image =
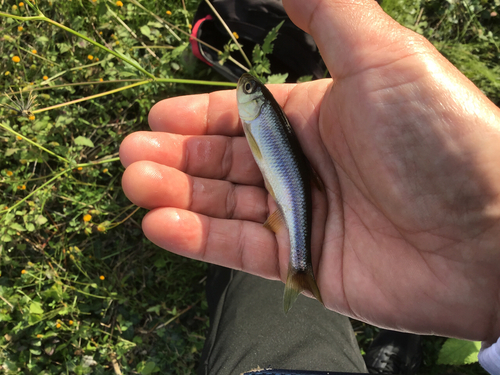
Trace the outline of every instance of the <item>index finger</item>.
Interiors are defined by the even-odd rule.
[[[174,133],[184,135],[216,135],[235,136],[242,135],[242,129],[239,119],[235,90],[225,90],[204,94],[192,95],[176,97],[163,100],[154,105],[150,111],[148,119],[150,127],[153,131]],[[294,83],[284,85],[272,85],[268,87],[271,91],[280,105],[283,107],[289,92],[295,87]]]

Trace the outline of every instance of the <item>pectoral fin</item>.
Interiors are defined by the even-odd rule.
[[[251,132],[247,129],[245,129],[245,134],[245,135],[247,139],[251,150],[255,158],[259,160],[262,160],[262,154],[258,145],[254,137]],[[244,127],[245,128],[245,124]]]

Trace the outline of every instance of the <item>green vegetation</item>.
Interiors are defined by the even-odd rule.
[[[27,1],[1,2],[0,85],[7,96],[0,98],[0,142],[2,151],[0,158],[0,361],[4,373],[141,373],[192,374],[196,368],[208,323],[206,304],[203,293],[206,266],[162,251],[144,239],[140,226],[145,211],[130,204],[121,191],[120,178],[123,171],[117,157],[120,142],[130,132],[147,129],[147,113],[156,101],[176,95],[211,91],[225,86],[232,87],[191,55],[187,36],[198,1],[108,0]],[[384,8],[401,23],[423,34],[496,103],[500,103],[499,35],[500,31],[500,1],[430,1],[385,0]],[[425,371],[434,373],[446,371],[480,373],[477,364],[450,368],[436,365],[443,338],[430,338],[425,341]],[[253,52],[254,71],[267,75],[271,70],[264,54],[272,48],[268,41]],[[377,329],[363,325],[356,327],[362,348],[369,344]],[[224,58],[240,58],[231,40]],[[273,76],[266,79],[276,82],[285,78]]]

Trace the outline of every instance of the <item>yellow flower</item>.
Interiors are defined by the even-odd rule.
[[[95,59],[97,60],[95,61],[99,61],[99,58],[97,56]]]
[[[188,24],[188,28],[191,29],[192,29],[192,25],[190,24]]]
[[[21,272],[21,274],[26,274],[27,272],[24,268]]]
[[[82,167],[78,167],[77,170],[81,171],[83,168]]]
[[[100,224],[99,224],[97,228],[97,230],[101,232],[105,232],[106,229],[104,225]]]
[[[31,121],[34,121],[35,119],[35,115],[31,115],[27,118]]]
[[[20,62],[20,57],[18,56],[13,56],[12,59],[13,62],[18,63]]]
[[[37,338],[41,338],[44,336],[41,334],[37,334],[36,338],[37,336]]]
[[[86,222],[90,221],[92,218],[93,217],[89,214],[87,214],[83,216],[83,220]]]
[[[237,39],[239,39],[239,34],[238,36],[237,32],[233,32],[234,37]]]
[[[17,5],[12,5],[12,10],[15,11],[18,9]]]
[[[104,33],[101,31],[99,31],[99,35],[102,35]]]
[[[91,60],[95,59],[94,58],[94,56],[90,55],[88,55],[88,59]]]
[[[10,75],[10,73],[11,72],[7,71],[5,73],[6,77],[8,75]]]
[[[59,323],[57,323],[56,325],[56,329],[57,327],[58,329],[61,328],[61,324]]]
[[[13,172],[12,171],[7,171],[6,173],[8,177],[9,175],[9,177],[13,175]]]
[[[26,189],[26,185],[22,184],[24,185],[22,185],[18,188],[20,188],[20,190],[25,190]]]
[[[22,137],[18,135],[18,136],[15,137],[19,140],[22,140],[23,138]]]
[[[44,75],[46,76],[43,76],[43,80],[48,80],[48,76]]]
[[[70,319],[68,323],[70,324],[68,325],[73,325],[74,322],[71,320]]]
[[[18,30],[19,32],[23,31],[23,26],[18,26]]]
[[[99,81],[102,82],[103,82],[103,78],[99,78]]]
[[[37,51],[38,50],[34,49],[31,51],[33,54],[37,54]]]
[[[166,14],[170,16],[171,14],[172,16],[172,13],[169,9],[168,11],[167,9]]]
[[[104,168],[102,172],[104,173],[107,173],[108,171],[108,169],[106,168],[105,169]]]
[[[120,7],[124,6],[123,5],[122,1],[118,0],[117,2],[116,0],[116,5]]]
[[[121,43],[118,41],[116,41],[115,44],[118,45]]]
[[[19,7],[23,7],[24,5],[23,1],[22,3],[21,1],[19,4]]]
[[[106,277],[102,275],[98,278],[100,278],[100,280],[104,280],[105,278]]]

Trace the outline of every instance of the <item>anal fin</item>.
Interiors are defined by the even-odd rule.
[[[267,219],[263,225],[264,225],[264,227],[274,232],[274,233],[278,233],[279,229],[283,227],[285,224],[283,216],[280,210],[278,209],[272,213]]]

